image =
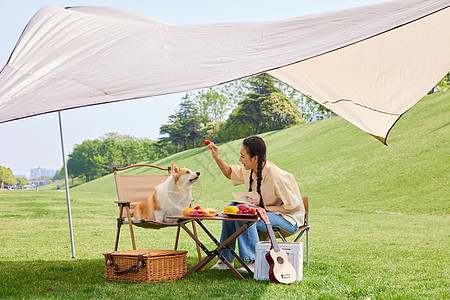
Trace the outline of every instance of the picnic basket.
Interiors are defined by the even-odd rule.
[[[186,273],[187,267],[187,251],[148,249],[140,249],[136,250],[127,250],[104,253],[105,259],[105,277],[109,280],[117,280],[137,282],[142,283],[147,282],[170,281],[180,279]]]

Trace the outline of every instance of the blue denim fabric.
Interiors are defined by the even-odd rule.
[[[281,216],[271,212],[267,212],[268,217],[272,227],[277,226],[285,230],[290,233],[295,233],[298,229],[298,227],[293,225]],[[267,229],[265,224],[262,220],[256,223],[256,225],[257,231],[266,232],[267,232]]]
[[[259,242],[258,231],[267,231],[264,221],[259,221],[250,227],[237,238],[239,251],[239,255],[243,261],[248,261],[255,260],[255,245]],[[220,243],[224,242],[228,238],[244,225],[245,221],[222,221],[222,229]],[[279,226],[285,230],[292,233],[296,232],[298,228],[287,221],[283,217],[270,212],[267,212],[271,226]],[[226,259],[230,261],[234,259],[234,257],[228,249],[226,249],[221,251],[221,253]],[[233,251],[235,248],[236,240],[229,244]],[[234,205],[233,203],[228,206]]]

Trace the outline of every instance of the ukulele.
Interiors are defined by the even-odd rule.
[[[270,222],[267,214],[264,208],[258,207],[257,211],[259,215],[264,222],[268,231],[269,236],[271,241],[271,247],[270,251],[266,255],[266,259],[270,267],[269,272],[269,277],[272,282],[276,282],[286,284],[290,284],[294,282],[297,278],[297,274],[295,269],[288,260],[286,252],[280,248],[278,244]]]

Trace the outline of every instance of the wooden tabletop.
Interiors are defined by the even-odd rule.
[[[169,216],[166,218],[170,219],[191,220],[218,220],[237,221],[246,221],[255,222],[260,220],[258,216],[257,215],[246,217],[242,217],[240,216],[232,217],[222,213],[215,216],[189,216],[181,215]]]

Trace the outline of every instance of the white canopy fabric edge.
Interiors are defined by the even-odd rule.
[[[399,0],[334,12],[276,21],[181,26],[169,25],[147,17],[115,9],[98,7],[75,7],[64,9],[51,6],[40,9],[26,27],[7,64],[0,73],[0,123],[35,115],[67,109],[204,88],[263,72],[267,72],[305,93],[370,134],[386,138],[387,133],[398,117],[380,118],[387,124],[380,127],[370,123],[362,107],[377,110],[378,101],[373,108],[372,98],[367,96],[360,97],[360,93],[365,93],[364,89],[359,89],[355,98],[339,96],[337,92],[342,89],[346,94],[356,76],[349,76],[346,83],[336,81],[347,76],[336,76],[339,62],[334,68],[326,63],[330,58],[348,53],[366,43],[414,23],[421,23],[441,10],[448,14],[450,1],[436,0]],[[433,68],[431,79],[426,82],[427,90],[432,88],[429,82],[437,83],[436,78],[445,75],[449,68],[448,58],[443,60],[443,68]],[[421,92],[410,97],[414,100],[394,113],[401,115],[423,96]],[[441,48],[430,49],[430,56],[436,51],[450,53],[449,43],[445,42]],[[394,62],[384,65],[396,70],[403,69],[403,65]],[[439,21],[441,27],[448,27],[450,18]],[[304,78],[299,82],[291,82],[296,77]],[[371,66],[362,59],[361,66]],[[369,104],[365,103],[360,99],[370,99]],[[331,86],[337,90],[330,94]],[[345,109],[352,102],[354,107]],[[352,67],[358,66],[356,59]],[[335,102],[343,99],[352,100]],[[401,36],[402,41],[408,37]]]
[[[350,122],[365,131],[373,135],[384,143],[390,130],[400,117],[424,96],[450,71],[450,35],[443,35],[448,25],[450,18],[450,8],[446,8],[417,21],[340,49],[295,64],[268,72],[271,75],[295,88],[337,114],[343,116]],[[405,40],[404,36],[411,37]],[[424,41],[419,44],[415,41]]]

